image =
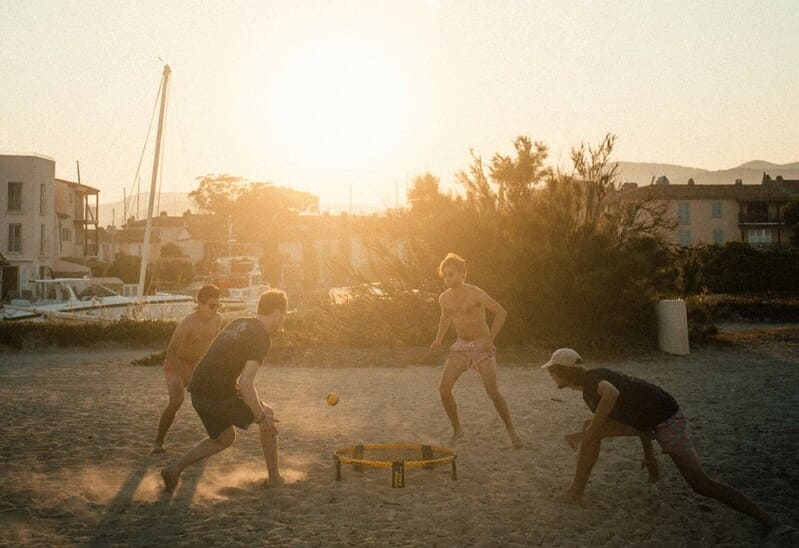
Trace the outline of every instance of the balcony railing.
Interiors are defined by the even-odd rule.
[[[739,224],[760,224],[779,225],[784,224],[784,220],[775,214],[767,213],[739,213]]]

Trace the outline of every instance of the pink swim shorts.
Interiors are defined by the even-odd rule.
[[[693,447],[689,437],[687,421],[680,407],[678,410],[670,417],[655,427],[655,436],[664,453],[677,453],[689,450]]]

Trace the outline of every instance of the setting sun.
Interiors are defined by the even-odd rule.
[[[282,60],[261,86],[266,92],[260,98],[260,107],[255,109],[265,132],[277,135],[290,155],[311,154],[319,167],[342,168],[354,163],[367,164],[378,159],[390,151],[403,131],[408,111],[408,78],[400,64],[387,50],[376,45],[347,41],[323,41],[319,40],[301,46]]]

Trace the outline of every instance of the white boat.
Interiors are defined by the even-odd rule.
[[[221,291],[220,303],[224,312],[246,312],[255,313],[259,296],[263,292],[269,289],[269,285],[262,282],[261,272],[258,257],[242,255],[220,257],[215,261],[209,281],[219,287]]]
[[[147,215],[138,284],[127,284],[122,295],[102,285],[92,284],[91,278],[61,278],[37,280],[32,299],[15,299],[0,308],[0,316],[4,320],[53,320],[79,322],[110,321],[122,319],[157,320],[177,319],[193,311],[196,306],[192,296],[161,293],[145,296],[145,283],[150,247],[154,201],[157,188],[168,84],[171,71],[165,64],[160,89],[160,108]]]
[[[171,320],[180,318],[193,311],[195,307],[194,298],[184,295],[173,295],[166,293],[157,293],[143,298],[124,296],[103,285],[93,283],[91,278],[55,278],[35,281],[33,295],[28,299],[14,299],[0,308],[0,318],[6,321],[45,321],[50,320],[80,322],[98,322],[124,319],[143,320]]]

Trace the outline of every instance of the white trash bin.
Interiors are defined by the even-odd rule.
[[[666,353],[678,355],[685,355],[689,354],[689,341],[688,334],[687,313],[685,301],[681,299],[674,300],[662,300],[657,303],[656,307],[656,311],[658,331],[658,346],[661,351]]]

